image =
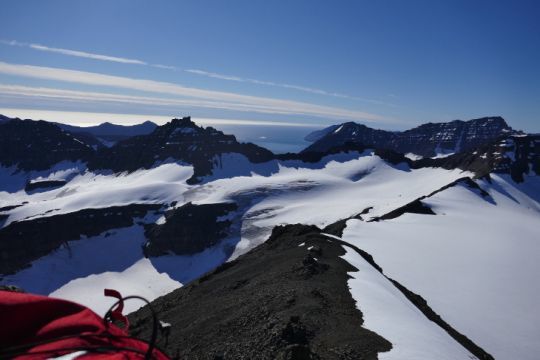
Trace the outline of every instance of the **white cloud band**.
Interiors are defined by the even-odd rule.
[[[118,88],[154,93],[166,94],[186,98],[196,99],[208,102],[200,106],[219,108],[235,108],[233,110],[274,114],[282,114],[312,116],[333,120],[337,119],[348,120],[381,121],[392,122],[392,120],[379,115],[360,111],[287,100],[244,95],[228,92],[216,91],[187,87],[172,83],[143,79],[130,78],[76,70],[28,65],[12,64],[0,62],[0,73],[11,75],[57,81],[96,86]],[[179,102],[182,99],[171,99]]]
[[[274,82],[242,77],[231,75],[227,75],[196,69],[184,69],[183,71],[193,74],[222,80],[239,82],[290,89],[314,94],[354,100],[380,105],[395,107],[395,105],[383,101],[353,96],[336,92],[332,92],[316,88],[283,83],[278,83]],[[159,64],[153,64],[137,59],[126,58],[92,53],[82,51],[51,47],[33,43],[26,43],[13,40],[9,41],[0,39],[0,43],[6,45],[24,47],[30,48],[36,50],[50,52],[65,55],[119,63],[142,65],[175,71],[182,70],[174,66]]]
[[[18,117],[24,119],[45,120],[81,126],[89,126],[98,125],[105,122],[109,122],[117,124],[128,125],[139,124],[148,120],[152,121],[160,125],[168,122],[179,114],[163,115],[152,115],[108,113],[86,112],[62,111],[29,109],[7,108],[0,108],[0,114],[10,117]],[[207,118],[199,117],[191,117],[197,124],[207,126],[231,125],[246,126],[273,126],[304,127],[322,127],[321,125],[290,122],[260,120],[242,119]]]

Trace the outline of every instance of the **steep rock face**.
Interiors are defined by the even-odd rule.
[[[423,167],[441,167],[449,169],[458,168],[475,172],[477,177],[487,176],[491,173],[509,174],[515,182],[523,182],[525,174],[534,175],[540,175],[540,135],[536,134],[534,135],[511,135],[502,137],[488,144],[479,147],[473,150],[453,155],[446,158],[436,159],[423,159],[412,163],[412,167],[416,168]]]
[[[148,241],[144,248],[145,255],[150,256],[157,256],[166,254],[172,252],[178,255],[190,255],[199,252],[216,244],[227,235],[227,229],[232,223],[227,220],[220,220],[220,217],[225,217],[230,211],[234,211],[237,207],[234,203],[223,203],[196,205],[191,203],[187,203],[178,208],[165,212],[165,224],[152,224],[147,226],[145,233]]]
[[[500,136],[509,134],[514,132],[501,117],[487,117],[468,121],[457,120],[446,123],[432,123],[424,124],[415,128],[401,132],[393,132],[372,129],[363,125],[350,122],[344,124],[323,136],[302,152],[324,152],[334,147],[342,145],[348,142],[360,144],[370,147],[393,150],[402,153],[414,153],[418,155],[429,157],[446,153],[456,153],[468,150],[492,141]]]
[[[433,156],[438,154],[436,153],[447,152],[456,153],[474,148],[483,144],[488,143],[502,135],[510,133],[512,130],[501,117],[487,117],[468,121],[457,120],[447,123],[428,123],[401,133],[389,143],[388,147],[402,153],[412,152],[419,155],[426,156]]]
[[[391,344],[379,335],[362,327],[362,316],[350,294],[347,284],[348,272],[356,270],[340,257],[346,253],[341,246],[320,234],[320,230],[312,226],[290,225],[276,228],[268,241],[236,260],[225,264],[196,281],[153,302],[153,306],[161,319],[172,325],[168,341],[160,340],[159,344],[172,356],[179,358],[212,359],[376,359],[379,352],[390,350]],[[133,336],[149,337],[152,322],[149,311],[146,307],[130,315]]]
[[[13,273],[27,266],[32,261],[51,252],[71,240],[78,240],[82,236],[94,236],[111,229],[130,226],[134,224],[134,218],[145,216],[148,211],[160,209],[162,205],[158,204],[134,204],[126,206],[117,206],[99,209],[86,209],[71,213],[51,216],[11,223],[5,227],[0,229],[0,274],[8,274]]]
[[[88,164],[90,169],[111,169],[116,172],[123,171],[134,171],[141,168],[150,168],[154,164],[172,159],[194,165],[194,174],[189,183],[196,183],[200,177],[211,174],[213,168],[219,161],[219,156],[224,153],[239,153],[244,155],[252,162],[264,162],[272,159],[273,155],[270,151],[253,144],[239,143],[233,135],[227,135],[211,127],[203,128],[196,125],[189,117],[174,119],[170,122],[157,128],[149,135],[136,136],[120,142],[110,148],[101,150],[95,159]]]
[[[16,165],[20,170],[44,170],[59,162],[64,160],[73,161],[81,160],[88,161],[94,154],[92,147],[70,134],[64,131],[54,124],[42,121],[11,119],[0,123],[0,164],[7,167]]]

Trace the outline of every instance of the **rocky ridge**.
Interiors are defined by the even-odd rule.
[[[487,117],[466,121],[456,120],[446,123],[429,123],[401,132],[395,132],[373,129],[361,124],[350,122],[341,124],[338,128],[330,127],[331,131],[320,137],[311,145],[302,152],[323,152],[333,147],[339,146],[349,142],[380,149],[389,149],[403,154],[412,153],[426,157],[431,157],[443,154],[456,153],[468,150],[491,141],[501,136],[516,133],[501,117]],[[308,135],[308,138],[317,138],[319,133],[312,136]]]
[[[116,172],[133,171],[143,168],[147,169],[158,163],[167,161],[171,159],[193,165],[194,169],[194,174],[189,183],[197,183],[201,177],[211,174],[214,167],[219,166],[221,153],[238,153],[244,155],[253,163],[268,161],[273,158],[273,153],[266,149],[250,143],[239,143],[233,135],[227,135],[211,127],[204,128],[196,125],[189,117],[180,119],[174,119],[165,125],[157,127],[151,134],[136,136],[120,142],[110,148],[104,149],[98,153],[88,164],[90,169],[110,169]]]
[[[386,339],[363,327],[362,304],[355,304],[347,286],[348,272],[358,271],[340,257],[345,253],[342,246],[347,246],[357,252],[383,275],[382,270],[369,254],[343,241],[330,237],[316,227],[298,224],[276,227],[267,241],[236,260],[226,263],[192,283],[154,301],[151,306],[171,327],[171,331],[157,343],[175,358],[219,359],[377,359],[379,352],[389,351],[392,346]],[[493,357],[449,325],[434,312],[423,298],[407,289],[396,281],[389,279],[426,317],[441,327],[479,359],[493,359]],[[129,316],[135,336],[149,337],[151,332],[151,314],[147,306]]]

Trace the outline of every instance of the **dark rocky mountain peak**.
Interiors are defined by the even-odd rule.
[[[188,117],[179,118],[175,118],[168,124],[173,127],[187,127],[203,129],[199,127],[190,119],[192,118],[188,116]]]
[[[206,135],[217,136],[225,136],[222,132],[210,127],[206,128],[200,127],[193,122],[190,117],[185,117],[183,118],[176,118],[165,124],[156,128],[152,133],[152,136],[167,139],[175,139],[189,141],[197,137]],[[232,140],[236,141],[235,137],[232,135],[228,135]]]
[[[59,162],[66,160],[71,161],[88,161],[94,154],[94,149],[82,139],[64,131],[55,124],[40,120],[40,121],[12,119],[0,122],[0,164],[4,166],[12,166],[16,165],[20,170],[44,170]]]
[[[352,122],[346,122],[338,126],[305,149],[301,152],[325,152],[329,150],[343,145],[347,143],[354,143],[365,146],[384,147],[396,136],[391,132],[371,128],[364,125]]]
[[[443,123],[429,123],[401,132],[395,132],[373,129],[361,124],[350,122],[344,123],[335,128],[331,127],[321,130],[313,136],[309,135],[305,138],[316,138],[323,132],[323,136],[318,138],[313,144],[306,148],[303,152],[323,152],[347,143],[354,143],[369,147],[392,150],[402,153],[412,153],[426,157],[430,157],[445,154],[462,152],[490,142],[503,135],[515,133],[502,117],[487,117],[465,121],[459,120]]]
[[[488,143],[501,136],[513,132],[513,131],[502,117],[486,117],[467,121],[457,120],[445,123],[432,123],[424,124],[412,129],[400,133],[389,145],[390,148],[403,153],[411,152],[420,155],[429,157],[446,153],[456,153],[468,150],[484,144]]]
[[[211,127],[204,128],[196,125],[189,116],[172,120],[168,123],[158,127],[151,134],[132,137],[118,143],[110,148],[99,151],[97,157],[88,165],[92,169],[111,169],[115,171],[133,171],[143,168],[149,168],[158,163],[172,160],[194,165],[194,175],[190,180],[191,184],[198,181],[200,177],[212,174],[213,167],[219,165],[219,157],[225,153],[236,153],[244,155],[252,162],[261,162],[270,160],[274,157],[273,153],[266,149],[250,143],[239,143],[233,135],[228,135]]]

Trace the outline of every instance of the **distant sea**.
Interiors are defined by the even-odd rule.
[[[311,143],[304,140],[304,137],[315,130],[321,129],[323,127],[302,127],[280,126],[242,125],[218,125],[213,126],[227,134],[235,135],[240,142],[251,142],[268,149],[275,153],[299,152],[311,144]]]

